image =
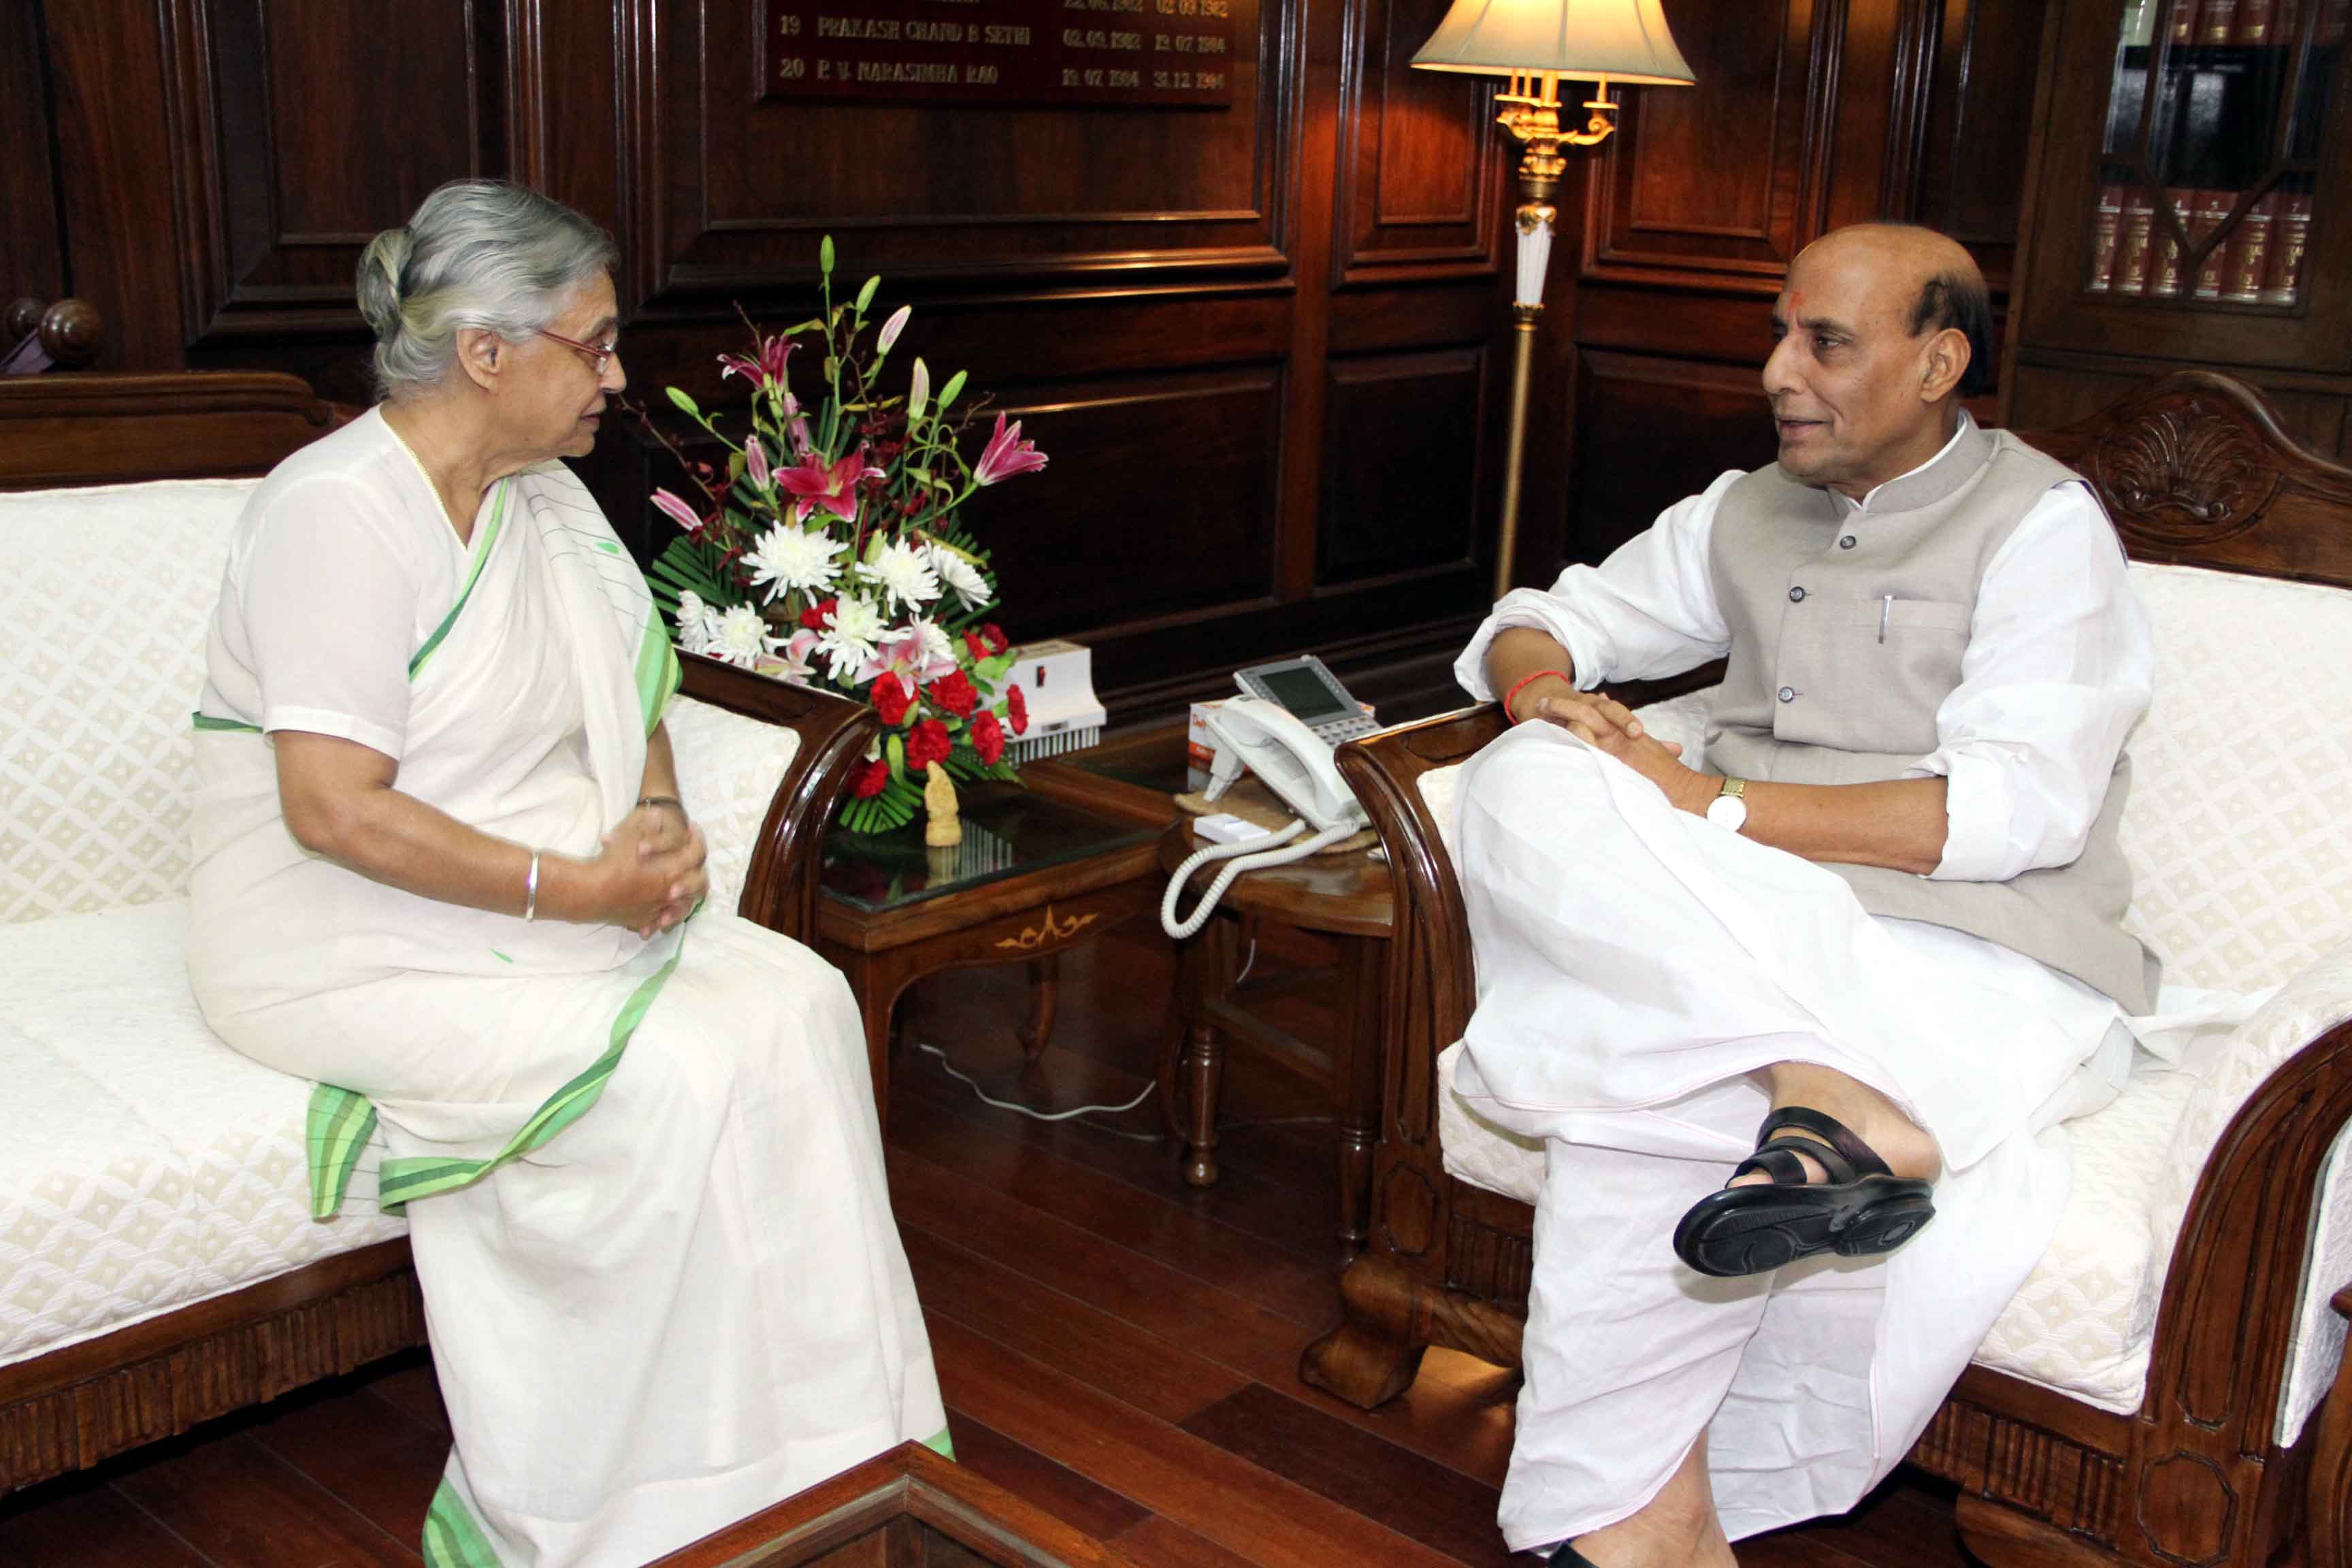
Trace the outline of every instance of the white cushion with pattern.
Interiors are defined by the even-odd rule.
[[[2296,1049],[2352,1013],[2352,818],[2339,804],[2352,795],[2352,592],[2183,567],[2134,564],[2130,574],[2152,620],[2158,661],[2151,712],[2130,741],[2136,779],[2120,829],[2136,883],[2126,923],[2165,958],[2168,982],[2221,991],[2285,988],[2229,1038],[2200,1078],[2142,1063],[2121,1096],[2099,1112],[2067,1124],[2075,1176],[2054,1242],[1986,1340],[1977,1360],[2105,1409],[2128,1413],[2140,1405],[2164,1276],[2194,1184],[2222,1130],[2261,1082]],[[2352,1273],[2352,1163],[2333,1157],[2324,1181],[2276,1436],[2291,1443],[2333,1377],[2345,1334],[2327,1300]],[[1440,1133],[1447,1170],[1465,1181],[1529,1202],[1541,1188],[1543,1152],[1478,1118],[1450,1091],[1455,1047],[1442,1058]],[[1699,693],[1644,711],[1654,730],[1689,747],[1705,719]],[[1423,773],[1422,794],[1451,847],[1458,768]]]
[[[150,901],[185,893],[191,716],[204,687],[205,635],[220,592],[231,529],[258,480],[188,480],[0,495],[0,668],[9,675],[0,703],[0,924]]]

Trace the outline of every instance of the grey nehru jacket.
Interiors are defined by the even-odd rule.
[[[1815,785],[1895,780],[1939,746],[1937,710],[1960,680],[1978,592],[1990,562],[2047,490],[2078,476],[2010,435],[1969,426],[1937,462],[1878,489],[1863,513],[1829,491],[1793,481],[1775,464],[1743,476],[1724,493],[1710,538],[1710,574],[1731,640],[1727,676],[1710,719],[1706,760],[1728,776]],[[2082,853],[2072,864],[2027,871],[2006,882],[1932,879],[1885,868],[1830,864],[1873,914],[1935,923],[1980,936],[2084,981],[2138,1015],[2152,1009],[2158,962],[2120,925],[2131,887],[2116,831],[2129,784],[2128,758],[2120,758]]]

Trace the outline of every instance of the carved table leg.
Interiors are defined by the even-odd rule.
[[[1368,1238],[1374,1146],[1378,1134],[1381,1108],[1382,997],[1388,942],[1371,938],[1340,937],[1340,1009],[1333,1065],[1334,1122],[1337,1134],[1339,1235],[1348,1257],[1360,1252]]]
[[[1196,1019],[1190,1027],[1183,1066],[1190,1101],[1190,1113],[1184,1175],[1188,1184],[1198,1188],[1213,1184],[1219,1174],[1214,1157],[1217,1105],[1223,1068],[1223,1044],[1215,1027],[1204,1019]]]
[[[1030,1016],[1019,1033],[1027,1064],[1034,1066],[1040,1059],[1050,1044],[1055,1026],[1058,1001],[1059,953],[1049,953],[1034,960],[1029,963]]]

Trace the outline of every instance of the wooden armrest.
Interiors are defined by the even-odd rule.
[[[775,793],[747,867],[740,911],[746,917],[800,942],[814,942],[824,832],[879,724],[871,708],[821,690],[767,679],[701,656],[680,654],[683,694],[732,712],[793,729],[801,742]]]

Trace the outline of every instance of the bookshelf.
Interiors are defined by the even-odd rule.
[[[2231,369],[2273,389],[2298,438],[2330,455],[2352,446],[2352,236],[2346,233],[2352,142],[2347,131],[2352,0],[2053,0],[2037,94],[2007,414],[2019,423],[2054,423],[2098,405],[2131,382],[2189,363]]]
[[[2262,307],[2294,306],[2299,300],[2331,84],[2352,0],[2126,0],[2114,51],[2085,292]]]

